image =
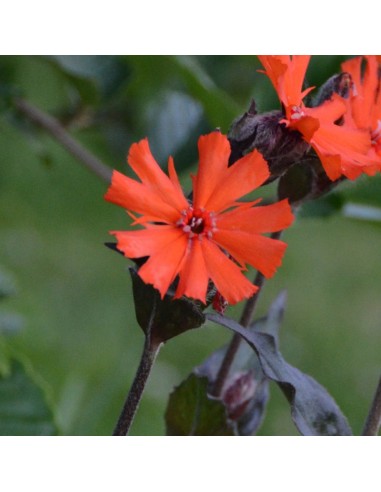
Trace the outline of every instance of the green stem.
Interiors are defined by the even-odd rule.
[[[378,383],[378,384],[372,404],[364,427],[363,434],[365,436],[377,436],[381,425],[381,376]]]
[[[148,337],[147,335],[144,347],[139,366],[130,390],[124,405],[113,434],[115,436],[126,436],[128,433],[141,399],[145,387],[156,357],[161,347],[161,343],[157,344],[151,343],[149,335]]]

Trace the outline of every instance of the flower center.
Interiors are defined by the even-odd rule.
[[[211,238],[214,230],[215,230],[215,221],[214,214],[203,209],[193,209],[193,207],[189,207],[189,208],[181,212],[181,218],[177,222],[177,226],[182,228],[184,232],[188,234],[189,238],[192,238],[196,236],[200,238],[205,235],[209,238]]]
[[[305,116],[305,111],[304,113],[303,109],[299,106],[294,105],[290,107],[290,119],[293,120],[298,120]]]

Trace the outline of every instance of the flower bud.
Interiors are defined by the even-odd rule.
[[[307,201],[319,198],[333,190],[337,185],[346,178],[342,177],[335,181],[330,180],[324,170],[319,159],[312,150],[311,153],[303,160],[297,163],[293,166],[280,178],[278,188],[278,198],[283,199],[287,198],[293,207],[301,205]]]
[[[255,149],[259,151],[268,163],[271,175],[266,184],[283,174],[291,166],[302,158],[309,148],[309,144],[304,140],[299,132],[287,128],[281,121],[285,117],[281,111],[273,111],[261,114],[257,114],[255,110],[255,104],[253,101],[248,111],[234,121],[228,133],[228,138],[231,146],[230,165],[247,153]]]
[[[226,407],[229,419],[237,420],[244,415],[245,410],[255,395],[258,384],[251,371],[247,371],[243,372],[239,372],[229,379],[223,391],[222,399]]]

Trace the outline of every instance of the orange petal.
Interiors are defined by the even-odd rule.
[[[286,72],[290,61],[290,57],[282,55],[278,56],[268,55],[258,55],[258,59],[262,64],[265,69],[264,73],[268,76],[272,83],[279,96],[280,97],[279,91],[279,82],[281,78]],[[282,101],[285,105],[285,102],[280,98]]]
[[[346,123],[349,123],[360,128],[364,128],[363,113],[362,109],[363,105],[363,88],[361,78],[361,67],[363,59],[362,55],[357,57],[352,58],[342,63],[341,67],[342,71],[350,74],[354,86],[350,92],[350,97],[346,101],[349,109],[346,116]]]
[[[159,226],[159,227],[134,231],[114,231],[109,232],[117,238],[117,248],[130,258],[138,258],[146,256],[150,256],[157,253],[161,250],[166,248],[184,234],[181,229],[170,226]]]
[[[162,298],[163,298],[171,284],[182,267],[183,260],[186,252],[188,239],[185,234],[181,234],[178,238],[171,242],[163,248],[154,253],[150,257],[139,270],[138,273],[144,282],[151,284],[160,292]]]
[[[267,237],[236,230],[223,231],[217,230],[213,235],[213,240],[232,255],[240,264],[249,264],[261,272],[267,278],[273,276],[276,270],[280,265],[285,250],[287,246],[284,242]]]
[[[323,152],[318,151],[320,150],[315,146],[314,148],[320,160],[327,175],[331,181],[336,181],[341,175],[342,177],[341,159],[339,155],[328,155]]]
[[[322,162],[324,169],[331,180],[337,179],[340,175],[345,174],[344,169],[354,167],[361,167],[373,165],[377,165],[377,161],[372,159],[368,154],[370,147],[370,137],[369,132],[345,127],[332,124],[323,124],[315,133],[310,143],[318,154]]]
[[[213,281],[216,287],[221,294],[230,304],[234,304],[245,298],[251,297],[259,288],[254,286],[242,273],[240,268],[221,251],[217,245],[207,240],[203,240],[201,245],[204,258],[210,277]]]
[[[284,91],[286,92],[289,105],[290,104],[294,104],[299,105],[304,97],[312,88],[308,89],[302,94],[302,88],[306,72],[310,59],[310,55],[293,55],[288,70],[285,76],[285,86]]]
[[[365,169],[365,167],[355,166],[346,165],[342,163],[341,166],[341,170],[342,174],[348,178],[348,179],[353,180],[357,179],[363,172]]]
[[[201,300],[204,304],[206,301],[206,295],[209,277],[207,268],[205,264],[200,241],[197,237],[189,242],[188,252],[181,270],[179,274],[179,283],[174,297],[179,298],[184,295],[192,298]]]
[[[290,205],[287,199],[270,205],[263,206],[259,206],[252,208],[237,208],[233,210],[217,216],[216,221],[217,230],[239,230],[244,232],[257,234],[280,231],[291,225],[294,219]]]
[[[310,60],[310,56],[296,56],[291,57],[286,55],[276,56],[260,56],[258,57],[266,70],[266,73],[272,82],[280,100],[286,107],[292,105],[299,106],[305,96],[312,88],[306,90],[302,92],[302,88],[305,75]]]
[[[229,142],[226,136],[217,131],[201,136],[198,141],[199,157],[199,167],[198,172],[194,180],[194,188],[193,192],[195,208],[203,208],[210,197],[213,193],[220,178],[221,174],[228,166],[228,161],[231,151]]]
[[[180,188],[174,185],[170,178],[163,171],[154,158],[149,147],[148,139],[144,139],[137,143],[134,143],[130,148],[127,160],[130,165],[145,186],[155,192],[164,202],[180,211],[187,207],[187,202]]]
[[[305,116],[298,120],[290,120],[290,128],[297,130],[301,133],[306,141],[310,142],[314,134],[319,128],[320,124],[318,119],[310,116]]]
[[[372,123],[371,127],[373,131],[378,129],[380,124],[381,118],[381,88],[380,88],[377,93],[375,102],[372,113]]]
[[[378,111],[381,109],[379,105],[380,101],[376,102],[379,91],[379,65],[376,56],[365,56],[367,62],[364,75],[363,86],[363,109],[362,113],[364,118],[362,127],[372,127],[372,117],[377,111],[376,107],[378,104]]]
[[[377,165],[372,165],[366,166],[362,168],[362,172],[370,176],[374,176],[377,172],[381,171],[381,159],[379,159],[379,164]]]
[[[175,169],[174,162],[172,156],[170,156],[168,160],[168,169],[169,177],[173,185],[178,191],[181,195],[184,195],[183,192],[181,185],[179,181],[178,176]]]
[[[333,123],[346,113],[347,107],[345,103],[345,100],[336,94],[334,94],[331,99],[316,107],[310,108],[304,108],[304,110],[308,116],[318,119],[321,124],[326,123]]]
[[[359,89],[361,85],[361,72],[362,56],[358,56],[347,60],[341,64],[341,68],[343,72],[347,72],[351,75],[353,83],[354,83],[356,87],[355,90],[356,93]]]
[[[363,78],[361,75],[361,66],[364,58],[360,56],[348,60],[342,64],[342,69],[350,74],[355,86],[352,97],[350,99],[350,104],[353,118],[359,128],[370,128],[372,125],[372,116],[374,109],[379,82],[378,77],[378,63],[375,56],[366,56],[366,66]]]
[[[377,159],[373,159],[367,152],[361,153],[350,148],[350,142],[346,147],[339,139],[335,143],[333,135],[328,138],[321,139],[317,134],[314,138],[311,144],[318,155],[329,178],[333,181],[343,175],[353,180],[357,178],[362,172],[366,172],[365,169],[368,168],[370,173],[374,166],[379,166]],[[356,149],[355,140],[356,136],[355,133],[353,142]]]
[[[228,168],[221,172],[213,194],[205,204],[205,208],[210,211],[219,212],[233,205],[234,201],[252,191],[264,183],[270,175],[268,165],[260,153],[256,149],[240,159]]]
[[[161,196],[151,189],[144,185],[124,175],[117,171],[113,171],[111,185],[103,198],[108,201],[120,206],[126,209],[135,211],[135,212],[154,217],[156,221],[175,222],[179,219],[179,211],[175,208],[162,200]]]
[[[321,125],[319,129],[315,134],[311,142],[324,147],[326,151],[333,153],[339,153],[345,156],[353,155],[353,159],[358,159],[362,160],[370,149],[371,145],[370,137],[368,132],[360,130],[345,127],[345,126],[330,125]]]

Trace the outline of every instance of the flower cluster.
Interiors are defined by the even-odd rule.
[[[256,206],[258,202],[242,202],[236,201],[264,184],[280,176],[296,163],[319,167],[314,186],[301,197],[316,196],[329,190],[332,183],[343,177],[354,179],[363,174],[373,175],[381,169],[381,100],[379,60],[376,56],[356,57],[342,64],[343,73],[328,80],[314,104],[307,105],[304,100],[315,87],[303,88],[310,56],[258,56],[280,99],[282,110],[257,116],[254,101],[247,113],[233,124],[228,138],[217,131],[199,138],[199,169],[193,180],[192,202],[188,200],[182,191],[171,156],[168,162],[168,176],[160,167],[153,157],[146,139],[132,145],[128,157],[129,164],[140,180],[134,180],[114,170],[111,185],[105,196],[107,200],[125,208],[134,220],[134,225],[143,226],[140,230],[111,232],[117,238],[117,249],[129,258],[140,259],[139,275],[145,283],[152,284],[164,297],[171,285],[175,290],[174,298],[185,296],[205,302],[211,280],[218,291],[216,305],[233,304],[255,294],[258,289],[242,274],[249,264],[267,277],[271,277],[281,262],[287,244],[263,234],[281,231],[292,223],[293,215],[288,201],[284,200],[265,206]]]
[[[298,131],[314,150],[318,156],[328,177],[333,181],[343,176],[353,180],[363,173],[372,175],[381,168],[381,161],[380,156],[375,154],[374,149],[378,146],[373,142],[378,141],[380,109],[369,109],[374,105],[379,108],[380,104],[378,85],[377,61],[375,57],[367,57],[368,67],[363,80],[360,72],[361,58],[351,60],[343,65],[343,70],[349,73],[353,80],[351,96],[347,99],[336,93],[332,94],[332,97],[316,107],[309,107],[302,101],[314,87],[303,89],[305,74],[310,60],[310,56],[258,56],[278,95],[283,107],[284,115],[280,122],[290,129]]]
[[[350,75],[353,82],[351,90],[346,118],[349,124],[363,131],[367,132],[371,140],[371,146],[368,152],[369,159],[376,164],[370,168],[370,174],[374,173],[380,169],[381,165],[381,98],[379,57],[375,56],[369,56],[363,57],[359,56],[342,63],[342,70]],[[362,66],[364,62],[366,67],[362,76]]]
[[[287,200],[264,206],[254,206],[259,202],[237,202],[237,200],[263,184],[270,175],[266,162],[258,151],[251,152],[229,167],[230,146],[226,136],[217,131],[200,137],[198,144],[199,152],[199,166],[197,175],[193,177],[193,202],[189,202],[182,191],[171,157],[168,162],[168,175],[164,173],[153,157],[146,139],[132,145],[128,157],[128,163],[140,179],[141,183],[114,170],[111,185],[106,194],[105,199],[126,209],[139,213],[141,217],[132,216],[137,224],[143,225],[144,229],[132,231],[117,231],[110,233],[116,236],[118,249],[130,258],[148,257],[138,272],[143,281],[154,286],[163,297],[178,276],[175,298],[185,296],[205,302],[209,281],[212,280],[219,293],[231,304],[253,295],[259,289],[242,274],[247,264],[259,270],[266,277],[271,277],[279,266],[286,247],[285,242],[262,235],[284,229],[292,223],[293,215]]]
[[[258,291],[265,277],[271,278],[281,264],[287,245],[280,238],[280,233],[294,222],[293,212],[310,200],[319,198],[347,179],[353,180],[364,174],[372,176],[381,170],[381,85],[380,56],[361,56],[347,60],[341,65],[342,72],[329,78],[320,88],[316,97],[311,97],[313,87],[304,87],[310,56],[259,56],[265,73],[274,87],[282,107],[259,115],[254,99],[247,111],[232,122],[227,137],[217,130],[198,139],[199,162],[197,173],[192,177],[193,189],[189,195],[184,194],[172,158],[168,159],[168,173],[163,170],[152,155],[147,138],[131,145],[127,161],[136,179],[113,170],[111,184],[105,195],[106,200],[124,208],[138,229],[111,232],[117,242],[112,246],[138,265],[132,272],[136,317],[147,338],[138,371],[113,435],[125,435],[128,431],[155,356],[161,344],[185,331],[201,326],[207,319],[230,329],[236,334],[227,350],[215,352],[171,395],[166,413],[167,429],[171,435],[194,433],[254,435],[263,417],[268,395],[268,379],[273,379],[283,389],[291,405],[292,416],[300,432],[305,435],[352,435],[351,429],[334,401],[321,386],[286,363],[277,349],[278,321],[267,334],[250,331]],[[226,418],[220,417],[214,427],[214,413],[194,429],[194,415],[176,417],[194,390],[196,384],[201,397],[213,396]],[[260,199],[252,201],[251,192],[278,179],[277,201],[259,205]],[[246,298],[253,298],[246,305],[240,323],[222,316],[227,305],[236,303]],[[257,353],[255,361],[236,356],[241,338]],[[370,411],[364,435],[377,434],[380,415]],[[273,311],[278,319],[284,308],[284,296],[279,296],[270,309],[268,319]],[[257,285],[249,281],[244,273],[250,266],[257,270]],[[210,305],[220,315],[205,315],[203,309]]]

